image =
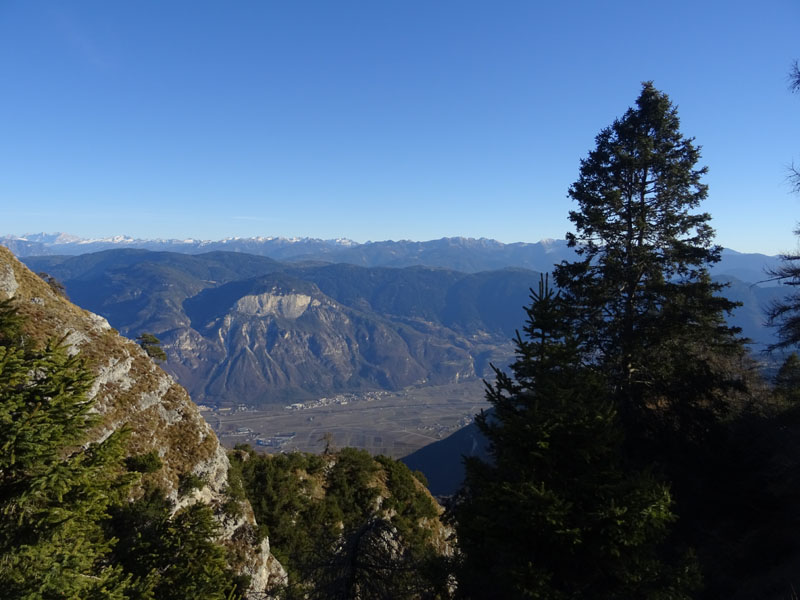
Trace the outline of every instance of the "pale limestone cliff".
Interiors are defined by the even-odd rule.
[[[298,293],[280,294],[277,289],[271,292],[253,295],[247,295],[239,299],[234,306],[235,311],[251,316],[263,317],[268,316],[275,316],[287,319],[298,319],[310,305],[319,306],[320,302],[307,295]]]

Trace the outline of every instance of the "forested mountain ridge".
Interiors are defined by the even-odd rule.
[[[198,402],[236,401],[256,404],[344,391],[402,388],[413,384],[450,382],[484,376],[490,361],[505,361],[515,325],[514,313],[526,302],[534,272],[518,269],[472,274],[422,267],[402,269],[357,267],[350,265],[291,265],[240,253],[212,253],[195,256],[124,249],[71,257],[28,257],[31,266],[62,281],[72,300],[107,317],[123,333],[133,338],[145,331],[158,335],[169,358],[165,365],[186,387]]]
[[[504,364],[510,355],[509,342],[518,326],[518,316],[539,274],[519,267],[470,274],[437,267],[362,267],[348,264],[286,263],[243,253],[219,252],[192,255],[129,249],[71,256],[28,257],[24,260],[37,272],[45,271],[63,283],[74,302],[104,316],[131,339],[146,331],[158,335],[169,358],[164,367],[176,376],[198,402],[210,403],[232,401],[254,404],[373,389],[396,389],[415,384],[444,383],[487,376],[489,363]],[[763,327],[762,307],[781,294],[780,287],[763,288],[728,277],[726,294],[743,304],[730,319],[760,346],[771,342],[771,332]]]
[[[285,599],[326,600],[333,598],[389,598],[393,600],[452,597],[453,582],[449,575],[455,549],[452,526],[444,523],[444,511],[433,499],[425,486],[424,477],[392,459],[352,448],[336,450],[329,445],[322,455],[295,452],[272,455],[259,454],[248,447],[239,447],[231,453],[232,463],[252,504],[259,522],[269,530],[273,550],[289,572],[290,585],[285,591]]]
[[[230,495],[229,460],[214,434],[182,387],[151,361],[138,345],[118,335],[105,319],[73,305],[15,259],[8,250],[0,248],[0,300],[11,299],[24,322],[23,330],[27,344],[42,345],[48,340],[62,340],[68,354],[79,353],[90,369],[93,381],[86,394],[101,419],[89,433],[90,441],[101,441],[120,435],[126,440],[124,450],[130,468],[143,473],[141,481],[130,490],[131,501],[156,493],[164,494],[164,503],[155,505],[182,515],[193,506],[208,506],[218,524],[207,523],[207,531],[217,530],[215,537],[230,549],[230,566],[249,579],[252,597],[261,597],[263,590],[283,577],[283,569],[270,553],[268,540],[260,538],[250,505]],[[146,585],[158,585],[154,579]]]

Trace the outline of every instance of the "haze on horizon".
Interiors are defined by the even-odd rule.
[[[427,240],[450,236],[496,239],[505,243],[564,237],[572,204],[565,195],[596,135],[635,101],[642,80],[652,80],[678,104],[682,131],[701,145],[711,195],[701,209],[711,213],[719,244],[744,252],[778,253],[797,246],[792,231],[800,215],[800,202],[786,181],[787,166],[798,159],[800,100],[786,89],[789,66],[800,54],[795,42],[800,6],[788,0],[757,6],[742,1],[695,3],[684,0],[659,6],[625,1],[547,5],[525,2],[258,3],[253,1],[227,5],[205,2],[78,3],[10,1],[0,6],[0,76],[9,83],[0,99],[0,122],[6,143],[0,146],[4,177],[0,180],[1,234],[62,231],[83,237],[189,238],[214,240],[230,237],[275,236],[365,240]]]

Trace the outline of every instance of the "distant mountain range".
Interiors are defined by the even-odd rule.
[[[241,253],[218,252],[195,255],[139,250],[114,250],[75,256],[42,256],[23,259],[36,272],[47,272],[62,282],[73,302],[104,315],[115,328],[131,338],[148,331],[160,337],[169,358],[165,366],[201,403],[267,403],[324,396],[332,393],[382,389],[396,390],[411,385],[444,383],[485,376],[490,361],[505,365],[511,353],[509,340],[522,318],[522,309],[539,274],[528,270],[510,269],[471,274],[427,267],[393,268],[367,268],[344,264],[280,263],[269,258]]]
[[[165,366],[198,402],[259,404],[311,398],[334,393],[381,389],[394,390],[410,385],[441,384],[490,375],[489,364],[507,365],[512,353],[510,340],[522,325],[530,289],[538,281],[539,273],[530,269],[510,268],[472,273],[427,266],[396,268],[310,262],[290,263],[245,253],[215,252],[195,255],[127,249],[70,256],[29,256],[22,259],[34,271],[48,273],[64,284],[72,301],[107,318],[121,333],[133,338],[146,331],[159,337],[169,358]],[[783,294],[782,288],[754,286],[727,275],[715,277],[728,283],[727,296],[744,304],[730,320],[759,346],[772,342],[772,331],[763,327],[763,307]]]
[[[0,245],[6,246],[19,257],[50,255],[76,255],[112,249],[141,249],[196,254],[218,251],[237,252],[269,257],[279,261],[319,261],[333,263],[345,263],[367,267],[405,267],[421,265],[448,269],[468,273],[515,267],[541,272],[550,271],[556,262],[574,259],[574,253],[568,248],[565,240],[544,240],[534,243],[502,243],[495,240],[457,237],[420,242],[403,240],[359,243],[346,239],[325,240],[310,238],[261,237],[245,238],[229,238],[217,241],[205,241],[190,239],[147,240],[120,236],[98,239],[85,239],[63,233],[41,234],[7,235],[0,237]],[[766,279],[764,269],[778,264],[778,257],[759,254],[746,254],[724,249],[722,261],[712,269],[712,274],[732,276],[746,282],[758,282]]]

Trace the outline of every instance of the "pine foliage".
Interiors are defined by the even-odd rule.
[[[148,333],[143,333],[137,337],[137,341],[142,349],[144,350],[149,357],[158,362],[163,362],[167,360],[167,356],[161,345],[159,338],[152,334]]]
[[[271,550],[289,571],[289,586],[281,591],[282,597],[312,599],[408,599],[448,597],[446,568],[440,550],[433,546],[432,528],[439,518],[436,506],[404,464],[384,456],[372,457],[365,451],[347,448],[321,456],[302,453],[262,456],[243,446],[231,455],[233,467],[240,470],[245,489],[258,521],[269,535]]]
[[[700,149],[680,133],[677,110],[667,96],[646,82],[635,106],[596,137],[596,147],[580,164],[580,178],[570,187],[569,195],[579,206],[569,214],[576,231],[567,235],[569,245],[574,248],[580,260],[557,265],[554,277],[573,313],[573,324],[580,337],[584,356],[602,365],[615,391],[624,420],[632,427],[653,428],[652,419],[671,421],[671,430],[680,429],[687,438],[701,438],[710,421],[725,409],[723,395],[733,384],[715,364],[716,356],[742,354],[742,341],[736,338],[738,330],[727,326],[723,317],[737,305],[718,294],[724,286],[712,282],[707,268],[720,259],[720,248],[714,244],[709,214],[695,211],[708,192],[701,180],[707,169],[697,167]]]
[[[64,345],[52,342],[40,350],[31,350],[13,342],[20,334],[20,320],[9,303],[4,303],[2,310],[3,332],[0,347],[0,587],[7,598],[122,598],[128,583],[120,568],[106,562],[112,541],[105,538],[100,524],[112,504],[119,501],[131,480],[122,467],[124,432],[116,432],[100,443],[87,443],[88,433],[97,420],[86,394],[93,380],[80,356],[71,356]]]
[[[156,453],[124,458],[128,430],[121,428],[95,443],[101,418],[88,394],[94,379],[81,356],[56,340],[38,348],[24,333],[24,320],[11,301],[1,301],[0,310],[0,596],[13,600],[177,600],[201,598],[227,600],[238,582],[227,566],[226,551],[215,542],[218,526],[209,507],[198,503],[173,514],[173,507],[157,488],[135,503],[128,500],[140,472],[155,472],[163,466]]]
[[[213,600],[226,600],[236,584],[235,578],[228,568],[224,549],[213,541],[218,537],[219,526],[208,506],[196,503],[182,509],[173,515],[174,505],[157,489],[152,489],[136,501],[118,506],[112,512],[112,518],[107,526],[109,533],[117,539],[112,555],[112,560],[132,576],[130,600],[191,600],[198,598]]]
[[[460,596],[470,598],[681,598],[696,581],[689,565],[683,571],[670,569],[660,560],[657,549],[673,519],[669,490],[644,472],[626,472],[622,460],[623,433],[603,375],[581,361],[579,340],[575,337],[563,301],[543,280],[533,294],[524,333],[516,338],[516,358],[509,375],[496,368],[496,383],[486,391],[493,410],[477,417],[478,426],[490,442],[491,463],[468,458],[466,482],[455,507],[457,532],[464,559],[458,575]]]

